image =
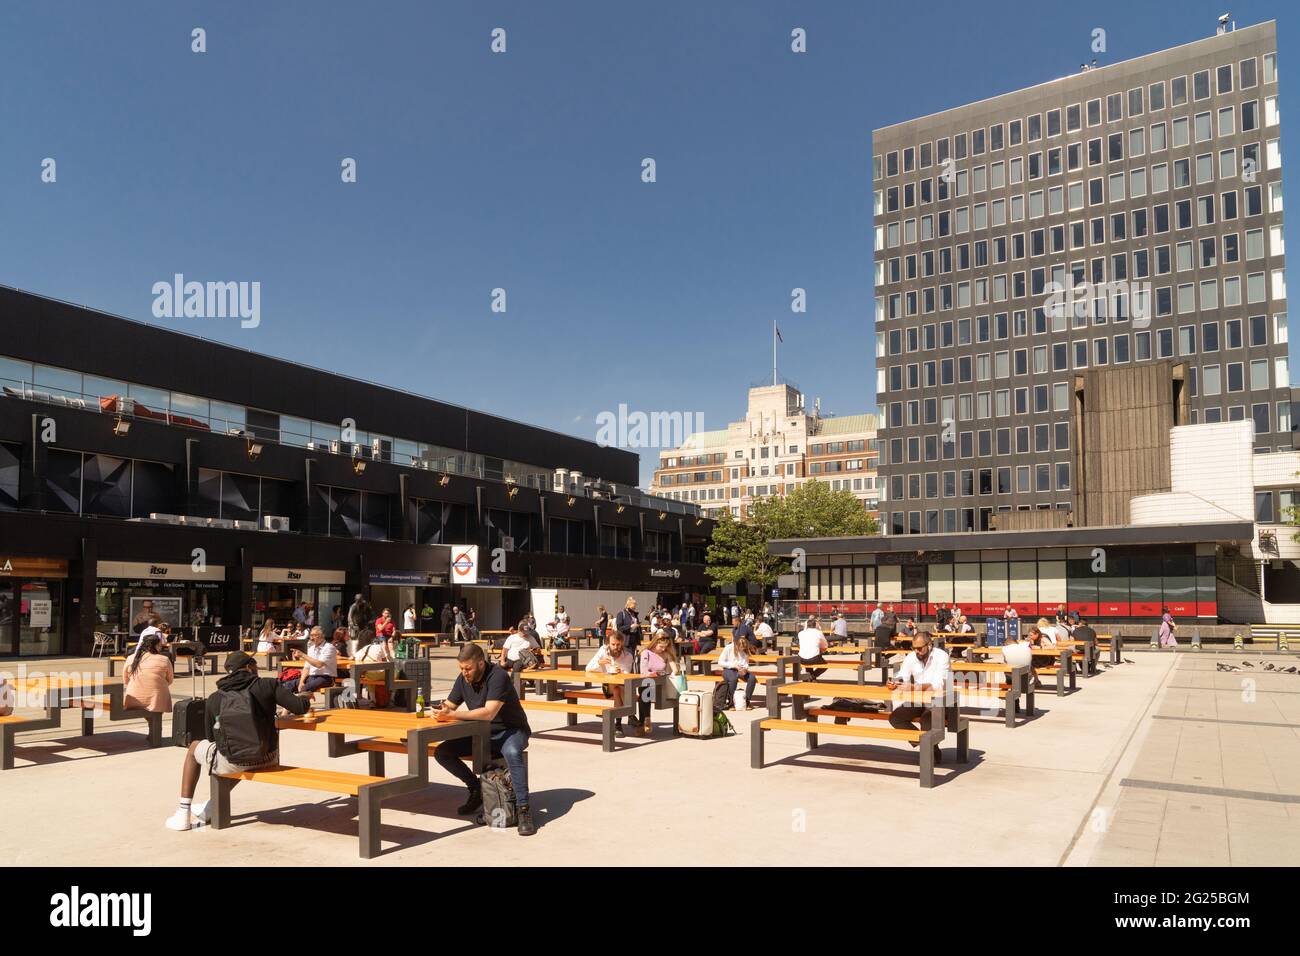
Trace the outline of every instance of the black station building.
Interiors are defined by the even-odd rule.
[[[703,562],[712,524],[692,505],[648,496],[636,489],[636,454],[397,390],[0,286],[0,658],[90,653],[95,632],[123,631],[152,614],[216,638],[238,626],[257,627],[268,616],[283,622],[305,601],[328,624],[333,607],[347,608],[358,591],[400,620],[407,603],[424,613],[420,628],[437,630],[442,604],[457,601],[476,608],[482,629],[510,626],[544,592],[612,605],[633,591],[673,602],[708,591]]]

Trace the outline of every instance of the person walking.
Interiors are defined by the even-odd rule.
[[[357,593],[347,613],[347,624],[349,636],[349,643],[354,655],[358,647],[363,631],[368,630],[371,614],[371,609],[361,593]]]
[[[638,657],[641,638],[641,626],[637,612],[637,602],[635,598],[629,596],[626,601],[624,609],[617,614],[615,621],[615,629],[623,638],[624,646],[632,657],[635,665],[639,665]]]

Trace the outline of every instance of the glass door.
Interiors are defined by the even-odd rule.
[[[10,581],[0,581],[0,656],[12,656],[17,654],[16,637],[16,604],[14,584]]]
[[[63,589],[62,582],[57,580],[27,580],[19,584],[18,655],[26,657],[56,655],[64,653],[63,641],[62,596]]]

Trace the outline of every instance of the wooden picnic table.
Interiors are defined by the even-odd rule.
[[[572,683],[588,685],[629,686],[654,687],[654,707],[659,710],[672,705],[664,701],[664,694],[667,677],[630,673],[609,674],[581,669],[544,668],[523,671],[515,677],[516,689],[523,698],[523,681],[535,681],[545,687],[546,700],[557,700],[563,697],[557,686],[561,683]],[[625,693],[625,703],[631,702]]]
[[[1056,647],[1030,648],[1032,657],[1039,658],[1053,659],[1057,661],[1056,696],[1066,696],[1065,682],[1068,677],[1070,692],[1077,689],[1074,671],[1071,664],[1074,647],[1059,641]],[[969,654],[985,657],[995,654],[1001,654],[1002,646],[970,648]]]
[[[776,665],[776,676],[784,682],[787,678],[787,670],[791,673],[794,679],[798,679],[800,662],[797,655],[753,654],[748,656],[751,663]],[[708,674],[714,664],[718,662],[721,655],[720,650],[706,653],[684,656],[686,674]]]
[[[145,719],[148,729],[147,738],[150,748],[162,745],[162,714],[138,709],[126,709],[124,702],[125,687],[121,679],[111,680],[99,674],[76,674],[54,673],[37,677],[17,678],[10,682],[16,693],[39,698],[45,716],[38,718],[12,716],[0,722],[0,770],[13,769],[15,733],[59,728],[62,722],[61,711],[65,709],[79,709],[82,714],[82,736],[94,735],[94,713],[106,710],[110,721]]]
[[[490,753],[490,721],[439,721],[431,715],[419,717],[412,713],[350,709],[333,709],[276,720],[276,728],[328,734],[328,756],[339,757],[368,751],[362,749],[366,741],[383,738],[406,744],[407,773],[388,779],[381,774],[361,775],[287,767],[229,775],[211,774],[212,826],[217,830],[230,827],[230,792],[240,779],[356,795],[361,857],[371,859],[380,853],[380,806],[388,798],[428,788],[430,748],[442,741],[472,737],[473,768],[477,774],[483,771]],[[375,770],[374,756],[379,756],[382,771],[382,754],[371,753],[371,770]],[[349,735],[362,739],[348,740]]]

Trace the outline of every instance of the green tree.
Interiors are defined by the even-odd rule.
[[[776,582],[779,575],[790,572],[790,559],[768,553],[767,545],[770,540],[783,539],[875,535],[878,530],[877,522],[850,490],[831,491],[825,482],[807,481],[787,495],[764,498],[752,504],[745,522],[726,513],[716,524],[707,553],[706,571],[715,586],[743,581],[760,584],[765,590]]]

